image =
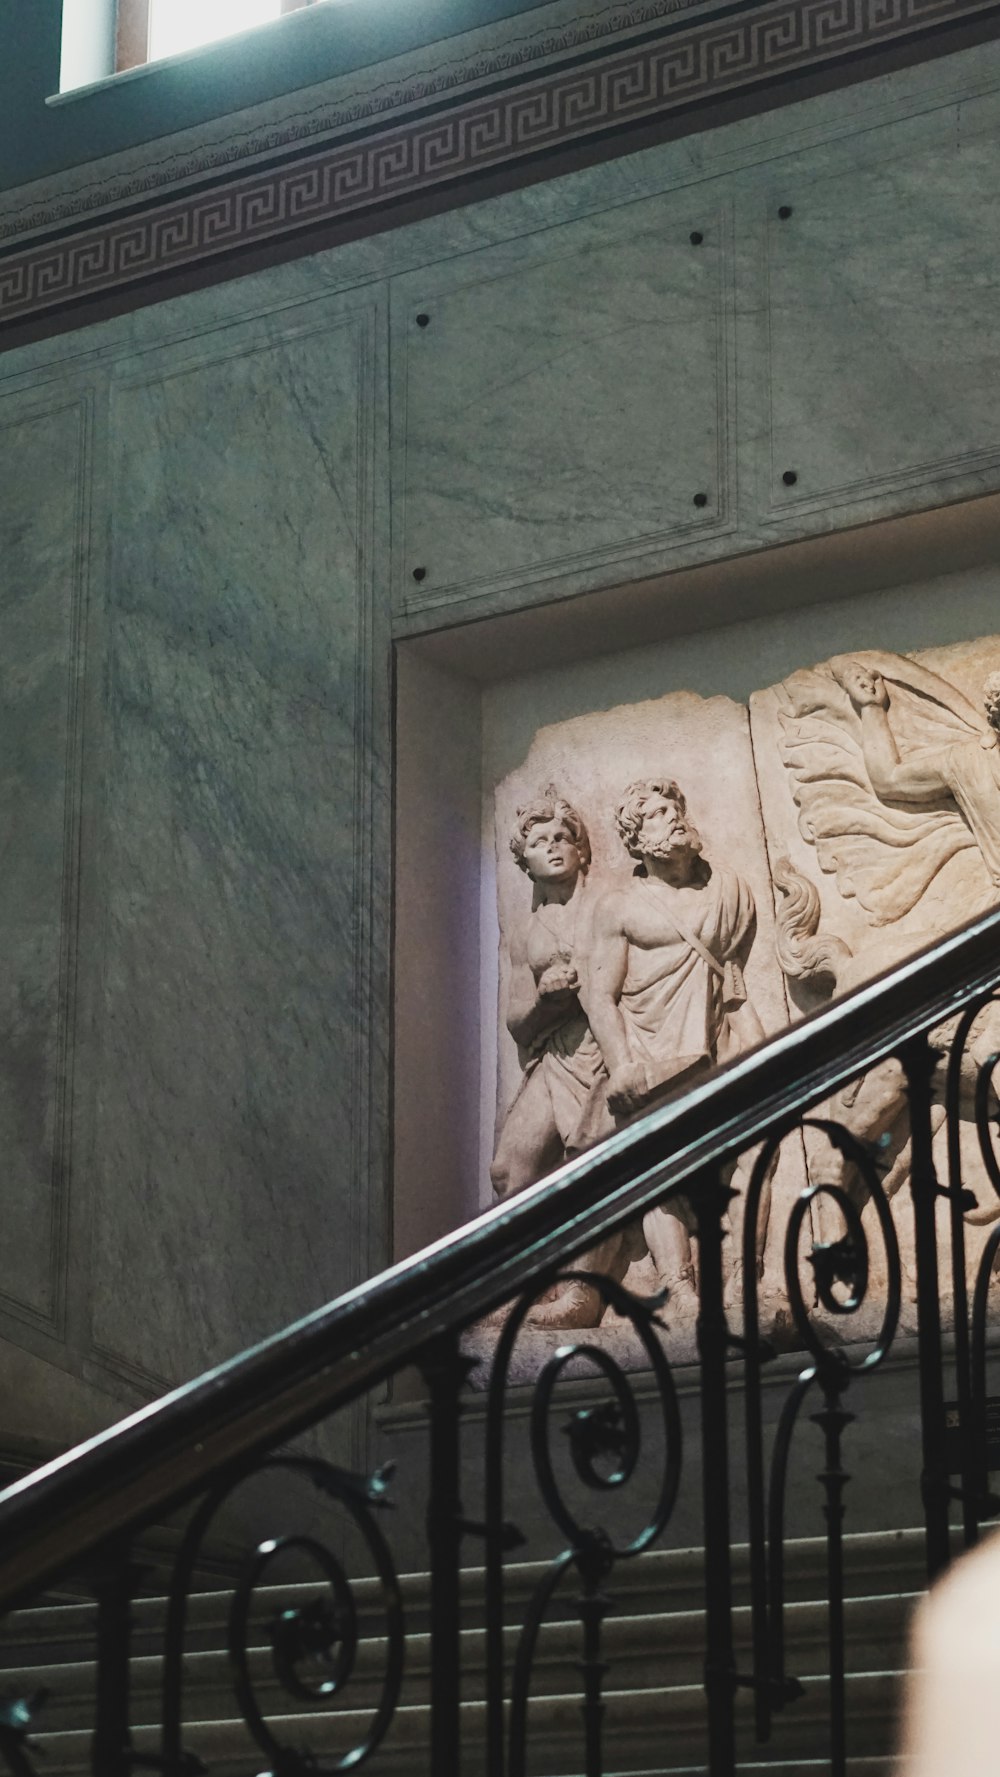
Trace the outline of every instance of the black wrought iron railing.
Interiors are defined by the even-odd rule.
[[[777,1037],[512,1201],[24,1479],[0,1494],[0,1608],[22,1607],[79,1573],[96,1592],[97,1682],[85,1767],[99,1777],[139,1770],[302,1773],[360,1768],[509,1777],[560,1770],[595,1777],[627,1768],[606,1735],[607,1631],[618,1575],[652,1550],[670,1546],[673,1524],[697,1522],[703,1609],[703,1769],[720,1777],[780,1739],[803,1694],[787,1624],[786,1550],[798,1440],[812,1439],[805,1482],[822,1505],[829,1769],[837,1777],[853,1747],[846,1669],[844,1549],[850,1447],[871,1381],[898,1365],[914,1382],[913,1437],[897,1439],[879,1475],[895,1463],[918,1505],[930,1578],[994,1516],[987,1425],[993,1273],[1000,1249],[1000,1199],[994,1022],[1000,1002],[1000,913],[995,913]],[[539,1344],[530,1307],[603,1238],[664,1204],[685,1218],[697,1250],[697,1321],[680,1364],[671,1302],[600,1281],[612,1326]],[[238,1491],[276,1473],[314,1501],[302,1523],[275,1523],[232,1575],[226,1637],[239,1749],[199,1731],[187,1657],[204,1554]],[[426,1474],[352,1474],[324,1455],[312,1431],[404,1371],[418,1374],[427,1414]],[[532,1684],[549,1609],[563,1584],[573,1583],[580,1730],[556,1756],[533,1745]],[[137,1736],[129,1675],[142,1577],[134,1556],[146,1529],[170,1516],[181,1525],[158,1636],[162,1700]],[[426,1606],[406,1625],[390,1514],[381,1509],[419,1484],[426,1488]],[[35,1755],[50,1707],[11,1688],[0,1706],[0,1756],[14,1776],[73,1767],[64,1732],[54,1762]],[[479,1699],[463,1678],[462,1567],[482,1566]],[[512,1584],[529,1493],[536,1498],[543,1559]],[[429,1673],[418,1703],[399,1704],[415,1641]],[[745,1647],[734,1640],[735,1546],[751,1624]],[[510,1408],[515,1397],[528,1437],[510,1476]],[[762,1229],[767,1213],[782,1275],[761,1276]],[[283,1563],[293,1576],[283,1608],[273,1600]],[[629,1498],[639,1499],[640,1518],[621,1528]],[[745,1742],[737,1699],[751,1699]],[[795,1189],[771,1189],[783,1166]]]

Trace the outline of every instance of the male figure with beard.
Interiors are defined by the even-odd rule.
[[[700,835],[688,820],[685,797],[672,780],[642,780],[629,786],[616,813],[619,834],[637,866],[631,884],[603,895],[595,908],[583,1003],[608,1069],[607,1106],[619,1123],[670,1098],[717,1064],[759,1041],[765,1033],[746,997],[741,966],[754,937],[755,913],[752,892],[735,872],[704,859]],[[647,1211],[642,1227],[660,1282],[671,1290],[677,1312],[692,1311],[697,1302],[690,1239],[679,1202]]]

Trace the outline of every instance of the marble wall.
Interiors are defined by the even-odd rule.
[[[375,843],[386,822],[387,646],[375,599],[380,315],[377,299],[316,303],[264,325],[205,327],[168,345],[117,349],[80,373],[81,395],[72,401],[60,378],[0,402],[8,421],[3,482],[4,768],[4,1051],[2,1122],[9,1196],[2,1264],[6,1338],[76,1375],[98,1422],[318,1306],[376,1266],[385,1248],[384,1105],[373,1115],[373,1085],[387,1076],[387,866]],[[25,1443],[59,1441],[53,1398],[38,1390],[4,1409]]]
[[[389,1252],[390,644],[547,607],[624,583],[661,613],[661,636],[759,614],[746,582],[721,579],[697,607],[672,600],[673,574],[1000,491],[1000,408],[994,398],[1000,249],[983,218],[1000,174],[1000,52],[992,46],[589,170],[27,347],[0,359],[0,602],[4,973],[0,1117],[9,1205],[0,1264],[0,1337],[71,1390],[11,1382],[4,1423],[50,1445],[306,1311],[378,1267]],[[817,595],[807,573],[787,598],[805,609]],[[491,651],[493,631],[469,629],[471,657]]]

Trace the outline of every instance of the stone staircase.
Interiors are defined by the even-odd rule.
[[[611,1588],[617,1608],[606,1620],[605,1767],[608,1777],[682,1777],[705,1771],[701,1552],[657,1551],[618,1566]],[[846,1537],[849,1767],[853,1777],[890,1772],[907,1625],[922,1584],[923,1535],[918,1530]],[[95,1688],[93,1604],[63,1597],[12,1614],[0,1633],[4,1669],[0,1688],[9,1697],[48,1691],[33,1738],[40,1777],[84,1777]],[[754,1746],[751,1692],[738,1692],[740,1770],[792,1773],[827,1770],[826,1677],[825,1544],[816,1538],[786,1545],[788,1671],[802,1681],[805,1694],[777,1718],[770,1747]],[[380,1689],[385,1650],[375,1585],[361,1581],[356,1588],[362,1642],[342,1709],[301,1709],[276,1682],[264,1625],[279,1609],[317,1597],[317,1585],[270,1587],[256,1595],[251,1663],[260,1706],[284,1743],[334,1758],[363,1736]],[[253,1777],[266,1766],[238,1715],[226,1647],[231,1591],[210,1589],[192,1595],[186,1644],[185,1749],[199,1757],[215,1777]],[[579,1777],[583,1762],[579,1680],[580,1630],[572,1610],[572,1576],[567,1577],[540,1638],[529,1715],[529,1770],[537,1777]],[[428,1777],[428,1577],[416,1572],[401,1581],[407,1624],[407,1668],[401,1707],[370,1769],[407,1777]],[[480,1569],[463,1573],[464,1777],[478,1777],[483,1768],[485,1634]],[[153,1596],[136,1602],[132,1715],[135,1750],[156,1756],[164,1601]],[[749,1669],[747,1551],[736,1549],[734,1567],[737,1665]],[[526,1562],[508,1568],[508,1618],[515,1626],[546,1565]],[[517,1629],[506,1636],[512,1654]]]

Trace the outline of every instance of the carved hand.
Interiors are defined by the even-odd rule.
[[[575,994],[579,986],[577,971],[570,961],[559,959],[550,964],[542,973],[537,984],[539,998],[546,998],[562,994]]]
[[[630,1062],[612,1070],[609,1079],[607,1099],[609,1108],[614,1114],[625,1115],[637,1109],[647,1090],[646,1071],[641,1063]]]

